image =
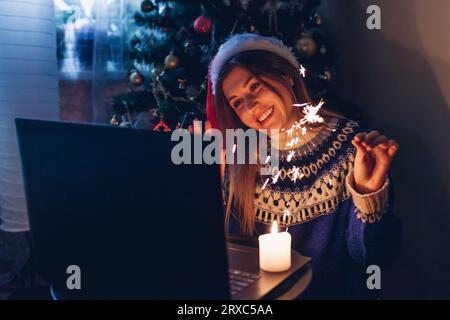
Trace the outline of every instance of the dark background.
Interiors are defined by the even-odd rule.
[[[400,148],[393,165],[391,173],[396,194],[395,211],[401,220],[403,228],[403,247],[392,268],[383,272],[382,284],[385,298],[450,298],[450,208],[449,204],[450,186],[449,172],[450,168],[449,118],[450,100],[450,0],[375,0],[349,0],[343,1],[323,0],[321,10],[329,37],[333,41],[337,56],[338,77],[337,81],[338,91],[342,96],[353,99],[361,109],[363,122],[400,142]],[[367,7],[374,4],[381,8],[381,30],[370,30],[366,27]]]

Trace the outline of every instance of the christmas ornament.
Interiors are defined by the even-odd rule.
[[[195,31],[199,34],[205,35],[210,33],[212,29],[213,24],[210,18],[203,16],[201,16],[195,19],[193,26]]]
[[[332,75],[330,71],[328,70],[323,71],[321,74],[319,74],[318,78],[323,81],[327,82],[331,82],[332,78]]]
[[[309,36],[302,36],[297,42],[297,43],[295,47],[296,51],[303,57],[305,57],[309,58],[315,55],[315,54],[317,50],[317,45],[314,39]]]
[[[178,67],[179,63],[179,58],[175,55],[172,53],[167,56],[166,56],[164,64],[167,69],[172,70]]]
[[[141,11],[147,13],[152,11],[156,9],[156,7],[154,3],[152,1],[148,0],[143,0],[141,4]]]
[[[143,84],[144,80],[144,79],[140,73],[136,71],[135,71],[131,73],[129,79],[130,83],[131,83],[135,86],[139,86]]]
[[[153,128],[153,131],[162,131],[167,132],[171,131],[170,127],[161,119],[159,123]]]
[[[317,81],[316,85],[318,89],[325,90],[328,88],[332,80],[332,73],[328,69],[317,75]]]

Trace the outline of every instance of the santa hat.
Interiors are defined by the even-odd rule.
[[[217,81],[222,67],[227,61],[237,54],[246,51],[259,50],[268,51],[278,55],[288,61],[298,70],[300,66],[291,48],[284,45],[282,41],[276,38],[263,36],[252,33],[244,33],[230,36],[219,48],[217,53],[210,63],[208,73],[207,104],[206,106],[207,118],[210,122],[213,128],[218,128],[215,108],[213,104]]]

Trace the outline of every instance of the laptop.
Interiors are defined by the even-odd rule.
[[[171,141],[170,133],[90,124],[24,119],[15,119],[20,150],[30,226],[33,259],[36,269],[51,285],[52,296],[56,299],[249,299],[272,298],[274,293],[296,277],[310,260],[294,258],[292,270],[278,274],[265,273],[257,268],[257,248],[250,249],[237,243],[227,246],[224,230],[219,169],[217,165],[174,165],[171,159],[171,151],[178,141]]]

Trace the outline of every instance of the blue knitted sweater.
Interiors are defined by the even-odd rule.
[[[313,279],[307,290],[300,298],[309,299],[367,299],[379,296],[380,290],[369,290],[366,283],[369,276],[366,269],[370,265],[380,266],[382,276],[385,269],[392,261],[399,250],[401,239],[399,222],[392,212],[392,196],[389,178],[381,189],[373,193],[362,195],[355,191],[352,168],[356,151],[351,142],[355,134],[362,131],[358,123],[344,118],[335,118],[301,138],[299,143],[289,150],[279,150],[280,163],[277,170],[272,177],[277,176],[276,184],[271,177],[267,184],[267,176],[258,177],[256,182],[255,203],[255,236],[269,232],[274,219],[282,229],[288,227],[288,232],[292,235],[292,247],[302,254],[312,258]],[[240,234],[239,215],[234,211],[230,217],[229,232]],[[226,196],[229,184],[228,174],[226,169],[224,184]]]

